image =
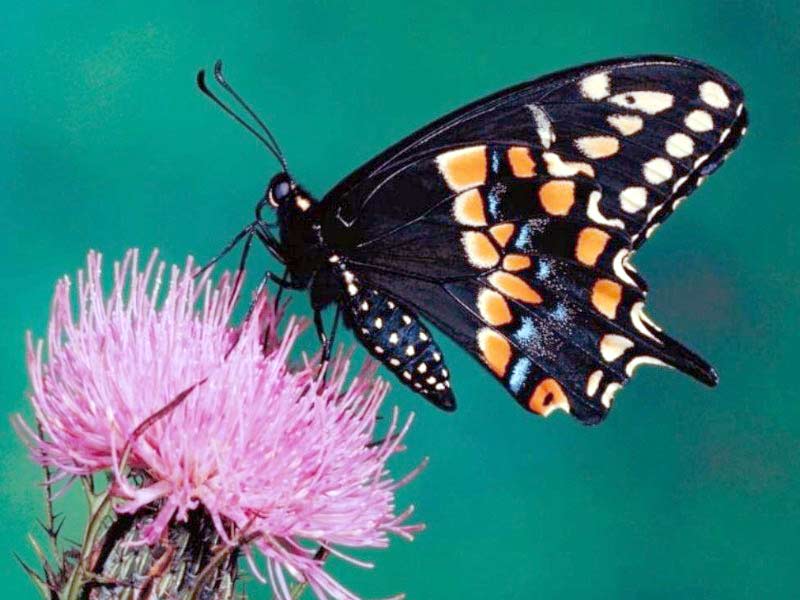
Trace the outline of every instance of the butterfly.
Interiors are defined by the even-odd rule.
[[[444,116],[382,152],[339,182],[318,201],[290,174],[284,156],[271,132],[224,78],[220,61],[215,67],[215,79],[256,122],[251,126],[207,87],[203,70],[197,75],[200,89],[266,145],[282,165],[257,204],[255,221],[236,236],[220,256],[246,238],[242,264],[255,237],[286,267],[283,276],[267,273],[280,287],[308,291],[326,356],[340,316],[358,340],[404,384],[444,411],[456,408],[450,373],[429,322],[467,351],[526,409],[545,417],[560,409],[586,424],[597,424],[608,414],[615,394],[643,363],[673,367],[713,387],[718,375],[703,359],[664,333],[644,312],[648,287],[631,262],[633,255],[675,208],[723,163],[747,131],[742,89],[725,75],[698,62],[664,55],[614,59],[569,69],[500,91]],[[336,306],[331,335],[326,334],[321,312],[330,305]],[[275,223],[263,217],[268,206],[276,212]]]

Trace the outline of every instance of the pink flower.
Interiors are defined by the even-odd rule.
[[[153,255],[140,272],[137,251],[129,251],[122,262],[114,265],[113,286],[107,299],[102,292],[100,255],[90,252],[86,274],[78,273],[77,306],[72,307],[69,279],[61,279],[56,288],[48,334],[48,356],[45,362],[42,341],[34,344],[29,335],[27,361],[32,390],[30,396],[43,436],[22,424],[36,462],[57,468],[61,476],[86,475],[109,469],[114,473],[115,491],[123,500],[117,510],[132,513],[146,505],[157,506],[159,515],[142,533],[142,543],[155,543],[174,519],[185,520],[189,512],[200,507],[208,513],[221,537],[232,545],[244,537],[265,556],[268,576],[277,598],[289,599],[288,577],[306,582],[319,598],[357,598],[327,574],[316,554],[318,547],[347,559],[336,546],[385,548],[390,533],[409,539],[421,526],[405,524],[412,508],[398,513],[394,505],[396,489],[408,481],[419,469],[398,481],[391,478],[385,463],[400,448],[412,418],[401,422],[396,408],[381,440],[375,441],[377,414],[388,387],[374,377],[374,367],[367,367],[347,386],[348,361],[340,356],[329,365],[327,383],[313,360],[292,368],[287,358],[303,325],[291,319],[281,340],[274,334],[280,319],[263,293],[255,303],[251,317],[235,328],[230,323],[238,291],[231,275],[223,275],[215,288],[206,276],[195,281],[191,258],[183,269],[171,267],[166,294],[160,289],[166,266]],[[127,467],[145,473],[145,483],[138,488],[121,468],[124,454]],[[247,545],[245,552],[257,577],[262,578]],[[263,336],[266,327],[272,334],[264,351]],[[159,419],[150,418],[169,405]]]

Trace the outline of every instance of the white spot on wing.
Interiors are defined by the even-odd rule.
[[[636,283],[630,276],[625,268],[625,262],[629,255],[629,250],[622,248],[615,256],[612,262],[614,272],[617,277],[624,282],[632,286],[636,287]]]
[[[637,115],[630,115],[616,114],[608,116],[607,119],[608,123],[623,135],[628,136],[632,135],[640,131],[643,127],[643,119]]]
[[[600,192],[596,190],[590,193],[587,211],[587,214],[590,219],[595,222],[601,224],[624,229],[624,222],[619,219],[609,219],[600,212],[599,206],[599,202],[602,196]]]
[[[632,91],[612,96],[608,101],[619,106],[644,112],[651,115],[657,114],[673,106],[674,98],[670,93],[655,91]]]
[[[580,173],[593,178],[595,174],[594,170],[591,165],[585,163],[575,162],[564,162],[559,155],[552,152],[545,152],[542,156],[546,163],[549,174],[558,177],[571,177]]]
[[[700,96],[703,102],[715,108],[724,109],[730,105],[730,100],[722,86],[718,83],[713,81],[706,81],[699,86]]]
[[[602,405],[607,409],[610,409],[614,396],[618,390],[622,387],[619,383],[612,382],[607,385],[602,395],[601,400]]]
[[[554,141],[555,143],[556,137],[551,121],[544,110],[536,104],[531,103],[527,105],[528,109],[531,111],[536,127],[537,134],[540,139],[543,148],[548,149]]]
[[[711,130],[714,126],[712,117],[708,112],[698,109],[690,112],[686,117],[684,121],[685,125],[690,129],[696,132],[706,132]]]
[[[598,101],[606,97],[610,94],[610,80],[607,73],[601,72],[590,75],[582,79],[579,84],[581,95],[589,100]]]
[[[675,192],[688,180],[688,176],[684,176],[682,177],[681,177],[677,180],[676,181],[673,186],[672,191]]]
[[[620,204],[622,209],[629,213],[636,213],[646,206],[647,200],[647,192],[646,188],[639,186],[625,188],[620,194]]]
[[[666,151],[672,156],[678,158],[684,158],[691,155],[694,151],[694,141],[687,135],[681,132],[670,135],[667,139],[665,145]]]
[[[661,344],[661,340],[647,327],[646,323],[650,322],[643,311],[644,307],[644,302],[637,302],[632,307],[630,313],[631,321],[636,329],[641,333],[646,336]]]
[[[625,367],[625,371],[628,376],[632,376],[636,368],[644,364],[650,364],[660,366],[668,366],[663,361],[651,356],[642,355],[634,358],[629,361]]]
[[[629,339],[623,336],[614,334],[607,334],[602,337],[600,341],[600,349],[601,355],[606,362],[612,362],[620,357],[624,352],[633,347],[634,343]]]
[[[588,379],[587,382],[586,392],[588,397],[593,397],[597,391],[601,382],[603,375],[603,371],[598,369],[591,374]]]
[[[673,166],[667,159],[660,157],[656,157],[643,164],[643,174],[646,180],[653,184],[660,184],[670,179],[673,175]]]

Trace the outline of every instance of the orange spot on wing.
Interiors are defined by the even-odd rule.
[[[457,149],[440,154],[436,159],[440,172],[452,190],[459,192],[485,183],[487,172],[486,146],[481,145]]]
[[[531,395],[528,403],[530,410],[538,414],[546,417],[555,410],[560,409],[569,412],[570,410],[568,399],[561,385],[554,378],[544,378],[536,387]]]
[[[519,146],[515,146],[508,149],[507,153],[509,162],[513,173],[516,177],[523,178],[528,178],[533,177],[536,173],[536,165],[530,154],[529,148]]]
[[[592,303],[599,312],[612,319],[616,318],[616,311],[622,297],[622,287],[619,283],[606,279],[598,279],[593,286],[591,298]]]
[[[471,189],[460,194],[455,198],[453,211],[456,221],[464,225],[479,227],[487,225],[482,196],[477,189]]]
[[[539,190],[539,195],[540,201],[545,211],[552,215],[559,216],[563,216],[568,214],[575,201],[575,183],[570,180],[553,180],[543,184]]]
[[[526,269],[531,266],[531,260],[528,256],[517,254],[509,254],[504,257],[502,265],[506,271],[517,271]]]
[[[489,229],[490,233],[501,247],[505,247],[515,230],[515,225],[511,223],[504,223],[493,226]]]
[[[489,282],[497,289],[509,297],[518,300],[531,304],[538,304],[542,302],[541,296],[521,278],[506,272],[498,271],[489,275]]]
[[[473,266],[482,269],[487,269],[496,265],[500,261],[500,256],[494,245],[488,237],[483,233],[472,231],[467,231],[462,236],[462,242],[466,252],[468,259]]]
[[[482,289],[478,296],[477,303],[480,313],[484,320],[491,325],[495,326],[504,325],[510,323],[513,319],[509,306],[504,297],[499,293],[493,290],[487,289]]]
[[[607,243],[610,238],[609,234],[595,227],[585,227],[579,234],[575,251],[576,258],[582,263],[589,266],[594,266],[605,248]]]
[[[478,333],[477,338],[478,344],[483,360],[492,371],[499,377],[503,377],[506,373],[511,357],[512,352],[510,344],[507,339],[500,334],[493,330],[488,328],[483,328]]]

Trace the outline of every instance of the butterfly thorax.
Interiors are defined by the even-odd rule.
[[[326,247],[322,238],[319,215],[319,203],[300,186],[296,186],[289,197],[279,204],[277,211],[280,240],[286,267],[289,275],[294,283],[307,287],[316,271],[325,263],[330,252]]]

